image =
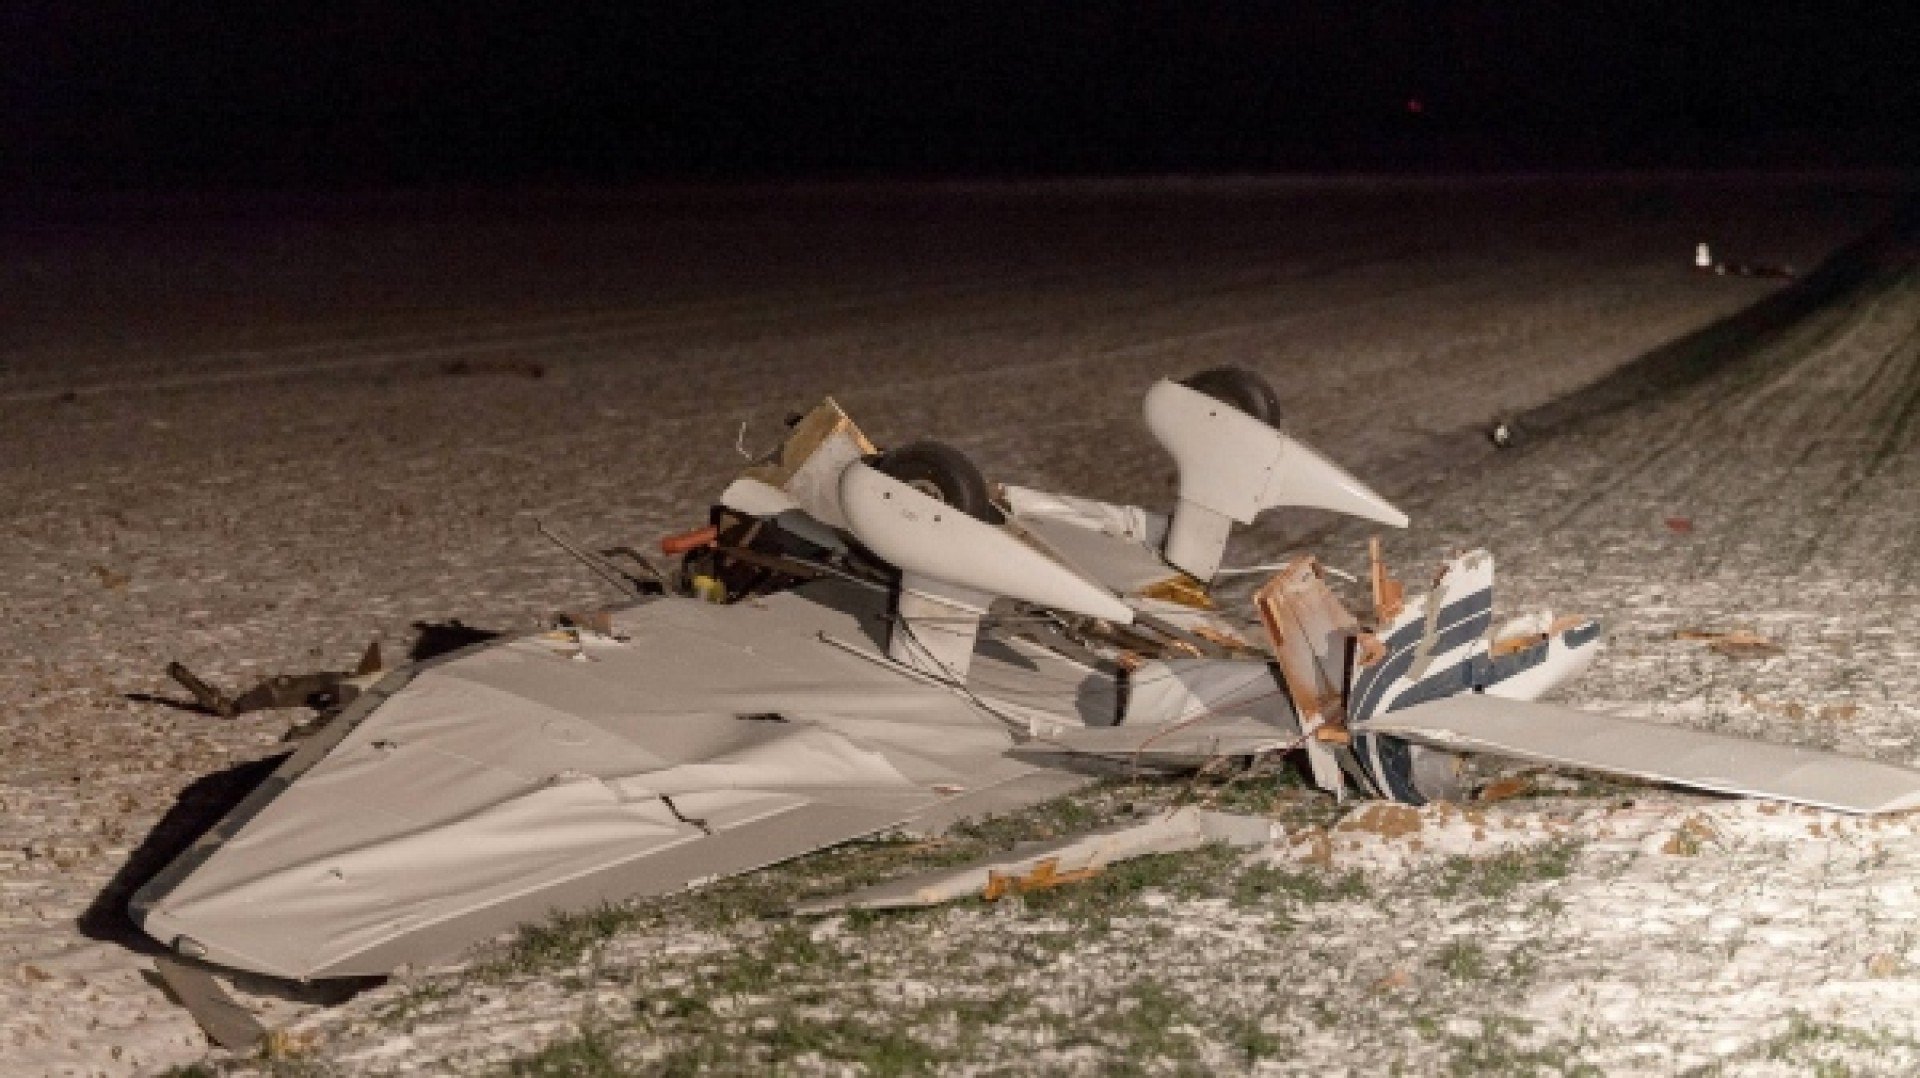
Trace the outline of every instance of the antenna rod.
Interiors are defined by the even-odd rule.
[[[641,597],[642,592],[635,583],[604,560],[593,555],[550,529],[541,521],[536,520],[536,526],[540,534],[580,562],[596,575],[612,585],[624,595],[634,598]]]

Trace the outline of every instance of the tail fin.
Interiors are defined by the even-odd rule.
[[[1353,672],[1347,714],[1354,727],[1354,754],[1383,797],[1414,804],[1459,793],[1458,756],[1364,730],[1368,719],[1468,691],[1532,700],[1586,670],[1599,650],[1599,623],[1591,619],[1542,617],[1520,621],[1513,630],[1493,633],[1493,557],[1483,549],[1462,554],[1447,564],[1430,592],[1409,604],[1377,632],[1384,649],[1378,660]]]

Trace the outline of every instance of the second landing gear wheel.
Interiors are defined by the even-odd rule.
[[[961,452],[942,443],[923,441],[886,451],[871,459],[870,463],[875,469],[975,518],[993,524],[1003,523],[1003,516],[992,501],[988,485],[977,467]]]
[[[1244,368],[1233,366],[1224,366],[1201,371],[1181,380],[1181,384],[1219,400],[1277,429],[1282,419],[1278,396],[1272,386],[1263,376]]]

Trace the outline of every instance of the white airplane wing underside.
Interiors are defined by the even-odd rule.
[[[662,599],[617,613],[614,636],[546,634],[486,645],[397,673],[368,692],[137,897],[132,909],[145,931],[190,957],[295,980],[385,973],[402,964],[438,960],[494,933],[561,911],[676,890],[900,825],[937,826],[958,816],[1008,809],[1055,795],[1087,780],[1007,757],[1007,729],[952,691],[911,681],[819,639],[818,632],[867,641],[855,616],[778,594],[743,614],[691,600]]]

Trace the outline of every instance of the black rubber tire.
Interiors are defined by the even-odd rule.
[[[886,451],[871,459],[870,464],[879,471],[926,493],[968,515],[993,524],[1002,524],[1004,517],[992,501],[988,484],[976,466],[960,451],[939,442],[922,441]]]
[[[1278,396],[1270,383],[1258,373],[1237,366],[1224,366],[1201,371],[1181,380],[1181,384],[1219,400],[1277,429],[1283,420]]]

